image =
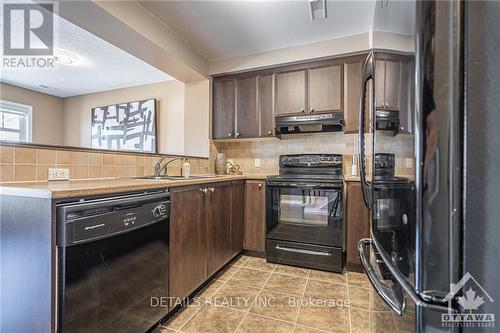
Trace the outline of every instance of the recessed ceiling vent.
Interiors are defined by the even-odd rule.
[[[312,22],[313,21],[319,19],[324,19],[327,17],[326,10],[326,1],[324,0],[308,0],[309,2],[310,17]]]

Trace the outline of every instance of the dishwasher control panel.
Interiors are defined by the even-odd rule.
[[[168,219],[170,214],[170,198],[169,194],[164,192],[150,195],[140,195],[129,197],[120,197],[109,200],[100,200],[90,201],[58,207],[58,245],[71,245],[109,237],[127,232],[148,225]]]

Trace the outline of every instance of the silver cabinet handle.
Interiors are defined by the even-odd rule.
[[[263,186],[260,182],[258,185],[259,189],[262,189]]]
[[[272,135],[272,131],[268,131],[267,133],[268,135]]]
[[[283,251],[297,253],[314,255],[321,256],[330,256],[333,254],[330,252],[316,251],[312,250],[302,249],[288,247],[277,245],[276,244],[275,249]]]
[[[230,131],[228,134],[229,137],[232,137],[232,133]]]
[[[314,108],[312,106],[310,109],[310,112],[314,112]]]
[[[209,187],[209,191],[213,193],[215,190],[214,186],[213,188],[212,186],[210,189]]]
[[[301,110],[301,113],[304,113],[305,111],[305,109],[303,107]]]
[[[235,137],[239,137],[240,135],[240,133],[236,132],[235,135]]]
[[[205,195],[208,191],[208,189],[207,188],[203,188],[199,190],[202,191]]]

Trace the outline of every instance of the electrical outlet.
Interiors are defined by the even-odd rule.
[[[69,180],[69,169],[55,168],[49,168],[48,171],[48,180]]]
[[[260,168],[261,164],[260,163],[260,159],[255,159],[254,162],[254,164],[256,168]]]
[[[413,159],[409,158],[406,158],[405,160],[406,168],[411,169],[413,166]]]

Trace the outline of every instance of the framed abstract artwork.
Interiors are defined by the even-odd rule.
[[[91,108],[91,142],[92,148],[101,149],[129,151],[156,153],[157,149],[156,128],[157,124],[156,119],[156,99],[145,100]]]

